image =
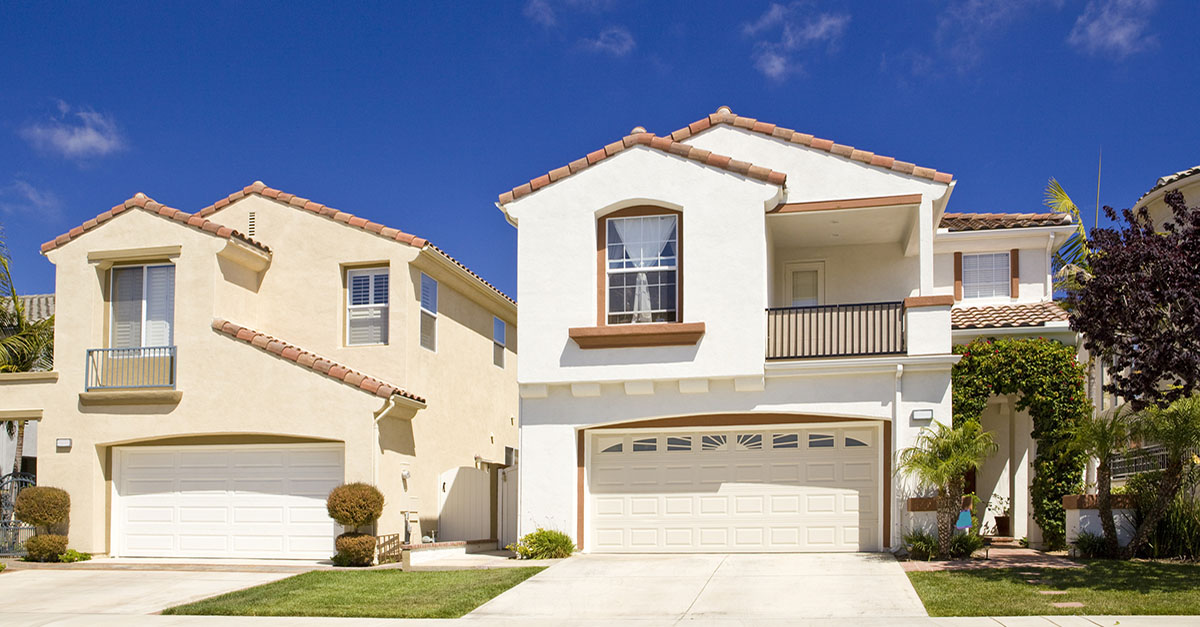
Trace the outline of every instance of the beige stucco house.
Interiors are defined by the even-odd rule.
[[[70,544],[78,550],[119,556],[328,558],[339,531],[325,514],[324,497],[338,483],[360,480],[378,485],[388,502],[376,533],[454,540],[496,538],[500,469],[513,460],[517,443],[516,302],[423,238],[256,183],[197,212],[184,213],[139,194],[41,246],[57,271],[55,370],[0,378],[0,412],[38,421],[38,482],[67,489],[72,499]]]
[[[1152,187],[1138,199],[1133,208],[1136,211],[1144,207],[1149,213],[1152,220],[1157,226],[1173,220],[1172,209],[1165,203],[1165,195],[1172,191],[1180,191],[1184,198],[1185,204],[1190,207],[1200,204],[1200,164],[1181,171],[1160,177]]]
[[[523,354],[519,369],[522,454],[520,524],[522,532],[541,526],[566,530],[586,552],[877,551],[895,548],[922,512],[912,512],[922,493],[894,468],[895,456],[929,425],[952,420],[951,370],[959,358],[951,347],[982,336],[1048,337],[1074,343],[1064,312],[1053,302],[1051,255],[1075,229],[1066,214],[967,214],[948,211],[956,181],[951,175],[734,113],[726,107],[664,136],[636,126],[628,135],[500,195],[497,204],[518,231],[518,287],[524,314]],[[1001,445],[975,481],[983,500],[1012,498],[1015,535],[1039,539],[1030,509],[1031,466],[1036,452],[1030,417],[1007,398],[995,397],[981,419]]]

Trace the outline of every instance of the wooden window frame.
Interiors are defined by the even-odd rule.
[[[684,249],[683,216],[681,211],[655,206],[636,206],[615,211],[601,216],[597,220],[597,327],[621,327],[651,324],[666,325],[682,324],[684,317],[683,301],[684,297]],[[607,228],[609,219],[618,218],[664,216],[676,216],[676,302],[674,322],[651,323],[639,323],[616,325],[611,325],[607,323],[608,311]]]

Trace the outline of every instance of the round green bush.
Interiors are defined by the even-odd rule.
[[[19,520],[27,524],[39,527],[54,527],[68,522],[70,506],[70,498],[67,492],[59,488],[40,486],[31,486],[21,491],[15,501],[14,515]]]
[[[68,537],[61,535],[44,534],[31,537],[25,542],[26,560],[40,562],[57,562],[59,558],[67,549]]]
[[[561,531],[539,528],[520,539],[517,543],[508,545],[506,548],[517,553],[519,559],[556,559],[569,557],[575,550],[575,544],[570,536]]]
[[[379,519],[382,514],[384,503],[384,498],[381,492],[373,485],[359,482],[340,485],[332,490],[327,499],[327,510],[330,517],[343,526],[354,529],[370,524]]]
[[[368,534],[350,532],[339,535],[334,542],[337,552],[333,559],[336,566],[370,566],[374,559],[377,540],[375,536]]]

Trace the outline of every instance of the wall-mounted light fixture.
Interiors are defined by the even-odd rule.
[[[911,414],[912,421],[930,421],[934,418],[934,413],[932,409],[914,409]]]
[[[59,449],[70,449],[73,443],[71,438],[57,438],[55,441],[56,447]]]

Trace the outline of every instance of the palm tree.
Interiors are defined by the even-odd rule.
[[[1132,539],[1125,549],[1124,557],[1132,557],[1149,536],[1167,510],[1171,502],[1179,491],[1186,466],[1193,463],[1200,448],[1200,394],[1176,400],[1165,409],[1156,407],[1149,408],[1135,426],[1133,435],[1145,441],[1157,443],[1163,447],[1167,454],[1167,464],[1157,488],[1154,502],[1145,514]]]
[[[1112,474],[1112,463],[1128,446],[1133,436],[1136,414],[1130,405],[1122,404],[1106,411],[1096,413],[1075,423],[1073,438],[1065,443],[1069,449],[1097,459],[1097,504],[1105,539],[1106,555],[1114,557],[1118,555],[1119,548],[1117,532],[1112,512],[1111,490]]]
[[[13,283],[11,272],[11,262],[5,245],[2,231],[0,231],[0,372],[21,372],[50,369],[53,359],[54,316],[37,321],[29,320]],[[5,421],[5,430],[8,437],[16,437],[15,457],[12,473],[21,472],[24,434],[26,421]]]
[[[1053,262],[1055,271],[1054,280],[1054,291],[1065,291],[1068,295],[1068,307],[1070,304],[1070,294],[1078,289],[1082,281],[1090,277],[1090,266],[1088,259],[1090,252],[1086,227],[1083,222],[1079,208],[1069,196],[1055,178],[1051,177],[1044,191],[1044,205],[1052,211],[1070,214],[1076,227],[1076,232],[1054,253]]]
[[[922,487],[937,489],[937,518],[939,553],[943,556],[949,556],[955,518],[961,507],[964,479],[967,471],[980,469],[985,459],[996,452],[998,448],[991,432],[985,432],[977,421],[970,420],[957,427],[952,427],[939,423],[925,429],[917,436],[914,446],[900,452],[898,460],[898,471],[914,477]]]

